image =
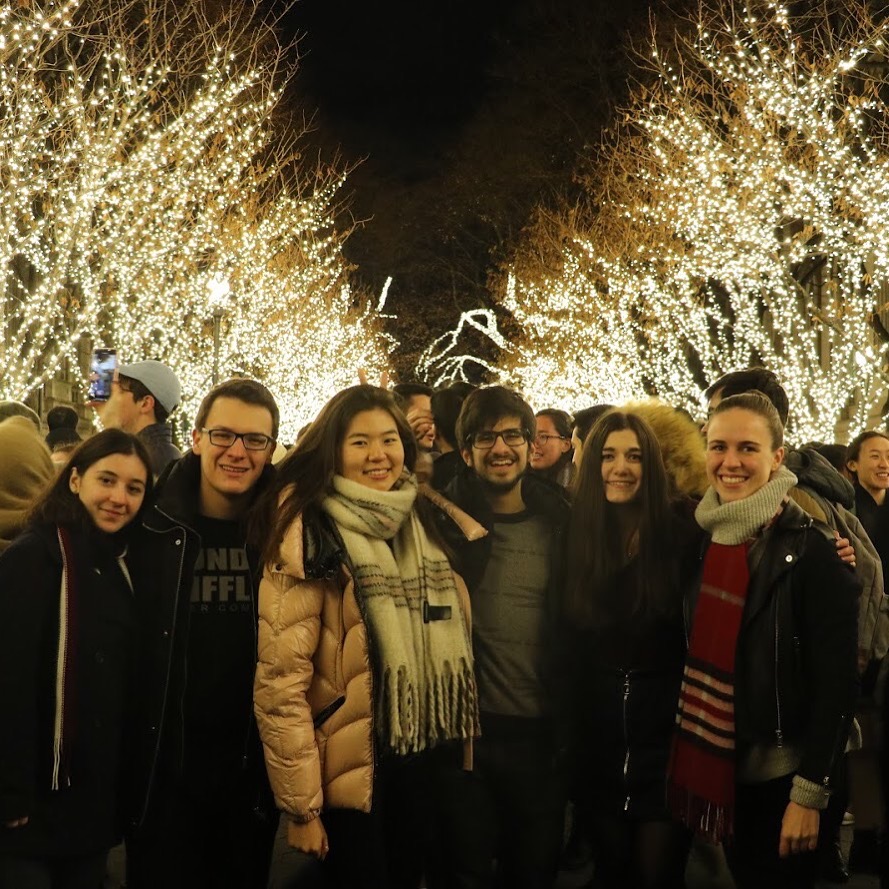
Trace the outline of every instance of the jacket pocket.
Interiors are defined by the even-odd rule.
[[[326,706],[313,718],[313,727],[317,729],[333,716],[343,705],[346,699],[344,694]]]

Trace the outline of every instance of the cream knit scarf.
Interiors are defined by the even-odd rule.
[[[417,479],[406,472],[391,491],[381,492],[336,475],[333,480],[333,492],[323,500],[322,509],[333,519],[344,541],[354,574],[356,593],[365,604],[369,634],[378,647],[382,669],[376,704],[380,736],[389,749],[401,755],[423,750],[445,740],[468,739],[478,734],[478,706],[470,641],[451,568],[442,550],[428,538],[414,508],[417,492]]]
[[[754,537],[758,531],[774,518],[790,489],[797,484],[797,478],[792,472],[782,465],[765,485],[748,497],[737,501],[721,503],[713,487],[709,488],[696,508],[695,517],[699,526],[710,534],[713,542],[730,546],[739,544]]]

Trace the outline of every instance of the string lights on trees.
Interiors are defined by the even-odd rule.
[[[535,403],[575,406],[653,393],[698,413],[702,388],[725,372],[760,363],[776,372],[789,393],[793,438],[831,440],[844,420],[850,435],[868,425],[886,398],[885,345],[875,331],[886,298],[889,263],[889,112],[883,100],[887,75],[886,26],[873,23],[863,6],[846,4],[793,20],[784,5],[763,4],[704,9],[692,36],[677,36],[673,47],[653,49],[649,62],[656,78],[636,93],[621,128],[607,140],[585,181],[588,204],[533,227],[499,299],[522,331],[502,352],[503,377],[533,397]]]
[[[299,161],[299,137],[281,110],[281,98],[293,72],[271,26],[259,15],[259,4],[174,3],[169,0],[71,0],[65,3],[7,5],[0,13],[0,174],[4,178],[0,201],[0,355],[4,368],[0,397],[23,398],[57,373],[64,358],[75,359],[82,338],[116,348],[123,362],[154,358],[170,363],[183,382],[183,418],[189,418],[215,375],[247,374],[266,381],[282,405],[282,437],[290,439],[336,389],[355,380],[355,368],[384,369],[391,344],[369,299],[350,291],[341,246],[346,233],[334,229],[333,216],[343,174],[306,166]]]

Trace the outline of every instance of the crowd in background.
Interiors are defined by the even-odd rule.
[[[690,854],[714,855],[738,887],[810,887],[825,876],[848,878],[835,843],[849,804],[846,753],[862,743],[854,716],[862,694],[882,698],[879,669],[889,643],[882,564],[889,551],[889,434],[865,431],[849,445],[786,443],[787,399],[778,379],[760,367],[729,374],[709,386],[706,423],[658,401],[535,410],[517,392],[498,386],[355,385],[336,394],[290,448],[279,444],[279,408],[265,386],[246,378],[221,382],[203,398],[186,453],[174,448],[169,420],[181,397],[178,380],[168,367],[150,360],[120,367],[100,414],[105,430],[82,440],[71,408],[53,408],[45,420],[15,401],[0,407],[0,889],[96,889],[104,883],[108,850],[124,838],[129,889],[294,887],[552,887],[567,854],[588,851],[594,887],[683,887]],[[271,858],[280,816],[287,850]]]

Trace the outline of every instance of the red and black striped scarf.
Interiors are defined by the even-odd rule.
[[[693,830],[715,843],[732,834],[735,785],[734,673],[736,648],[749,582],[748,552],[749,542],[732,545],[710,543],[705,556],[700,596],[697,603],[680,696],[669,779],[670,806],[675,816]]]

